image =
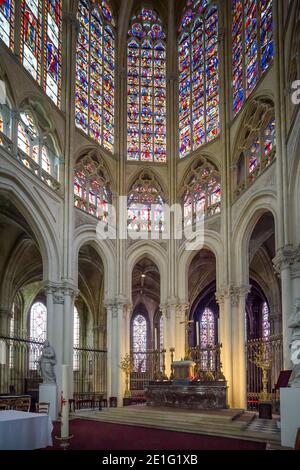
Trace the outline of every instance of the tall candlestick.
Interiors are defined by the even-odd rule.
[[[196,345],[198,346],[200,345],[199,334],[199,323],[197,320],[196,325]]]
[[[62,364],[62,381],[61,404],[61,438],[65,438],[69,437],[69,407],[68,396],[69,374],[69,365]]]

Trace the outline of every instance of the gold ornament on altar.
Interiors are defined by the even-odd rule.
[[[271,368],[272,364],[272,358],[270,354],[270,351],[266,343],[262,343],[258,345],[258,350],[254,354],[254,358],[249,360],[262,370],[262,379],[263,389],[259,395],[259,399],[262,403],[270,400],[270,395],[268,392],[268,372]]]
[[[120,365],[121,369],[125,372],[125,382],[126,386],[124,396],[124,398],[129,398],[131,397],[131,393],[129,389],[129,378],[130,374],[133,370],[134,369],[134,365],[132,357],[131,358],[130,354],[126,354],[122,360]]]

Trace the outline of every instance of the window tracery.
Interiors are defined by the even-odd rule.
[[[236,197],[252,183],[253,183],[265,168],[269,166],[274,159],[276,154],[276,134],[274,108],[273,103],[266,99],[259,99],[252,102],[248,112],[246,115],[243,123],[237,152],[239,156],[236,169],[236,182],[237,188],[235,192]]]
[[[132,18],[128,34],[127,55],[127,71],[128,75],[127,88],[127,159],[131,161],[166,162],[166,49],[165,40],[166,36],[161,21],[155,12],[148,8],[144,8]]]
[[[78,160],[74,172],[74,193],[75,199],[74,203],[76,207],[104,221],[108,220],[109,212],[109,205],[112,201],[112,197],[108,175],[102,159],[98,159],[97,155],[92,151]]]
[[[153,231],[158,233],[163,231],[164,217],[164,207],[163,209],[164,200],[162,190],[160,186],[152,174],[143,170],[133,185],[128,196],[128,229],[137,232],[148,232]]]
[[[250,95],[257,84],[258,80],[271,64],[273,59],[273,29],[272,0],[232,0],[232,62],[233,110],[234,114],[238,113],[246,100]]]
[[[80,0],[78,9],[79,31],[77,42],[76,77],[76,87],[75,120],[76,126],[109,151],[114,152],[114,115],[115,71],[115,23],[110,6],[106,1],[94,0]]]
[[[221,191],[220,174],[216,167],[204,158],[202,158],[193,164],[186,179],[182,193],[183,213],[185,226],[192,225],[196,222],[201,220],[202,216],[208,216],[220,213],[221,207]]]
[[[181,158],[186,156],[204,144],[211,141],[218,136],[220,129],[219,96],[219,80],[218,35],[219,23],[217,6],[209,0],[187,0],[185,9],[180,23],[178,47],[179,69],[179,154]]]

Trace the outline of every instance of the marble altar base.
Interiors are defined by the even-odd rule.
[[[150,384],[146,387],[145,395],[147,406],[162,406],[185,409],[199,409],[203,410],[208,409],[224,409],[228,408],[227,401],[227,385],[226,381],[215,381],[213,382],[192,382],[188,384],[177,385],[168,383],[158,382]]]

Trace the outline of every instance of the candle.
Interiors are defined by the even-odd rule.
[[[154,349],[157,350],[157,328],[155,328],[154,337]]]
[[[61,438],[65,438],[69,437],[69,413],[68,392],[68,386],[69,380],[68,376],[69,372],[69,366],[64,364],[62,366],[62,381],[61,404]]]
[[[196,345],[198,346],[200,345],[199,336],[199,323],[197,320],[196,325]]]

